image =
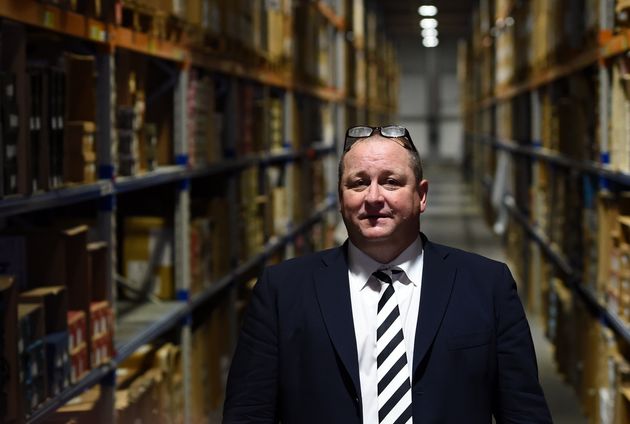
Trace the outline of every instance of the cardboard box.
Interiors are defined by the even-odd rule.
[[[17,393],[21,414],[29,414],[45,399],[47,391],[45,345],[43,340],[45,328],[44,311],[42,304],[18,304],[18,326],[20,330],[18,342],[18,353],[15,358],[17,362],[13,370],[18,370],[18,389]]]
[[[18,332],[17,337],[17,353],[20,355],[24,353],[27,347],[39,340],[43,339],[45,335],[45,318],[43,304],[39,303],[19,303],[17,311]]]
[[[111,328],[110,318],[112,314],[112,309],[108,301],[99,301],[97,302],[92,302],[90,306],[90,317],[91,327],[90,338],[94,338],[106,333],[112,333],[114,328]]]
[[[15,375],[15,371],[20,369],[18,361],[18,327],[15,322],[18,322],[17,284],[12,276],[0,275],[0,307],[3,319],[0,320],[0,327],[2,342],[0,348],[0,356],[7,361],[9,370]],[[19,384],[19,378],[9,375],[7,380],[5,375],[0,373],[0,390],[4,391],[7,395],[7,401],[6,410],[0,416],[0,422],[12,422],[23,416],[23,408],[22,397]]]
[[[65,287],[61,286],[52,286],[50,287],[41,287],[20,293],[19,297],[20,303],[29,303],[42,305],[45,319],[45,334],[50,334],[63,331],[67,331],[67,316],[68,306],[67,293]]]
[[[27,289],[28,279],[27,269],[28,271],[27,242],[26,237],[21,235],[0,235],[0,275],[12,275],[18,291],[22,291]]]
[[[29,270],[33,270],[29,275],[29,287],[37,287],[53,285],[63,285],[67,290],[68,301],[66,310],[83,310],[89,317],[89,307],[92,297],[89,282],[88,254],[87,247],[88,225],[79,225],[74,227],[28,232],[28,244]],[[66,320],[65,311],[62,320]]]
[[[173,262],[173,238],[172,229],[167,227],[164,219],[159,217],[126,217],[124,223],[123,256],[123,272],[128,281],[135,289],[141,290],[151,287],[150,293],[155,295],[162,299],[174,299]]]
[[[80,55],[69,53],[65,53],[66,85],[66,122],[75,121],[83,121],[96,122],[96,80],[95,57],[90,55]]]
[[[69,350],[73,351],[81,345],[87,341],[87,319],[84,311],[74,311],[70,310],[72,311],[68,311],[67,315],[69,338]]]
[[[89,363],[88,344],[84,343],[71,352],[70,351],[71,374],[71,382],[75,384],[82,379],[85,374],[89,371]]]
[[[103,416],[107,416],[110,414],[105,415],[99,409],[101,398],[101,393],[100,386],[96,385],[71,400],[63,406],[58,409],[46,422],[50,424],[60,424],[79,423],[98,422],[103,420]]]
[[[71,375],[70,361],[68,348],[69,344],[69,335],[67,331],[47,334],[44,338],[46,353],[46,368],[48,397],[54,397],[58,395],[70,385],[70,373]]]
[[[65,123],[64,136],[64,157],[63,161],[64,177],[64,181],[76,183],[91,183],[95,181],[95,176],[91,168],[95,166],[96,160],[96,127],[94,122],[86,121],[71,121]]]
[[[108,362],[112,359],[114,355],[113,350],[113,346],[111,334],[110,332],[106,332],[92,339],[91,364],[92,368],[95,368]]]

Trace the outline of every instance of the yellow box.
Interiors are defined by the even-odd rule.
[[[173,233],[171,228],[166,227],[165,219],[160,217],[127,217],[124,221],[123,252],[123,272],[128,284],[135,290],[143,290],[148,286],[152,286],[150,293],[162,299],[174,299],[173,256]],[[148,270],[153,263],[153,270]]]

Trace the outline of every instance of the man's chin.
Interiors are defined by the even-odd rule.
[[[365,242],[370,243],[374,243],[381,242],[389,240],[389,239],[391,235],[389,232],[377,231],[373,231],[369,232],[362,232],[361,237]]]

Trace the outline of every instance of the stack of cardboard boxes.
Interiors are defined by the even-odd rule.
[[[14,311],[4,315],[10,322],[19,322],[18,333],[6,332],[7,337],[15,338],[16,353],[9,352],[13,357],[8,359],[13,370],[19,370],[19,379],[14,391],[10,391],[11,401],[19,406],[18,416],[28,416],[47,399],[57,396],[71,384],[79,382],[91,368],[109,361],[113,355],[113,311],[106,294],[109,289],[106,282],[105,254],[106,244],[101,242],[91,248],[87,241],[88,226],[83,225],[72,227],[63,227],[34,230],[2,236],[0,240],[4,246],[12,246],[12,251],[3,250],[0,259],[3,271],[17,277],[11,280],[10,289],[15,291],[16,305]],[[91,354],[98,358],[90,364]]]

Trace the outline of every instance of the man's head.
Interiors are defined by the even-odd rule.
[[[428,182],[422,179],[422,170],[419,156],[407,131],[400,127],[391,131],[386,128],[367,131],[368,126],[356,134],[368,134],[364,137],[347,137],[339,167],[339,196],[342,216],[352,242],[360,249],[379,262],[390,262],[415,240],[420,229],[419,216],[425,210],[428,187]]]

